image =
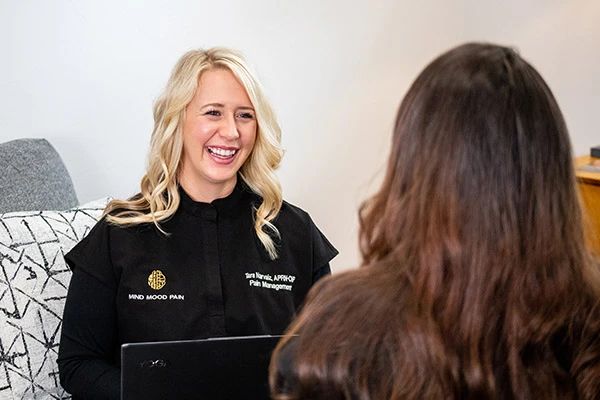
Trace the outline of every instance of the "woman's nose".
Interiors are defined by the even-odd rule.
[[[223,122],[220,128],[220,132],[219,132],[221,136],[230,139],[235,139],[239,137],[239,133],[237,127],[234,114],[223,118]]]

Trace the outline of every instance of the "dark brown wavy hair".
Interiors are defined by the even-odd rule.
[[[325,278],[311,290],[305,306],[272,357],[270,379],[274,399],[595,399],[600,397],[600,325],[598,263],[585,248],[581,212],[576,187],[568,129],[553,94],[537,71],[512,49],[491,44],[469,43],[452,49],[432,61],[414,81],[399,108],[386,175],[379,191],[360,208],[360,239],[363,267]]]

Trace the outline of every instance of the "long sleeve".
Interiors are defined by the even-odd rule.
[[[70,284],[64,311],[58,362],[61,384],[75,399],[94,400],[120,400],[120,371],[116,361],[119,352],[114,349],[119,349],[117,337],[117,320],[114,290],[105,285],[87,273],[74,269]]]

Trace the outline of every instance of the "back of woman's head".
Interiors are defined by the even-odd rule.
[[[441,55],[425,68],[412,85],[399,109],[386,177],[381,189],[361,210],[361,247],[366,265],[390,257],[404,262],[409,261],[427,282],[423,289],[435,295],[445,291],[448,276],[467,279],[471,287],[506,282],[511,279],[526,279],[548,268],[554,279],[564,265],[578,266],[567,268],[572,273],[578,273],[585,264],[580,212],[573,171],[569,137],[563,117],[550,90],[536,70],[511,49],[493,45],[472,43],[460,46]]]
[[[414,81],[399,108],[386,175],[379,191],[361,207],[360,244],[370,292],[378,294],[382,323],[362,324],[360,316],[339,316],[337,337],[325,339],[312,328],[319,327],[309,320],[322,320],[336,303],[331,297],[343,296],[350,309],[362,309],[352,305],[361,290],[360,286],[336,293],[335,283],[309,303],[290,332],[298,332],[299,364],[308,377],[318,349],[359,335],[373,353],[360,355],[362,360],[376,357],[380,342],[392,330],[398,343],[386,341],[391,356],[389,377],[377,381],[395,383],[395,391],[401,399],[428,388],[439,398],[595,398],[600,388],[600,358],[597,268],[585,248],[567,128],[555,98],[538,72],[512,49],[489,44],[470,43],[455,48],[434,59]],[[339,371],[365,371],[350,354],[338,352],[326,356],[329,367],[339,375],[322,378],[327,379],[366,381]],[[320,337],[314,353],[301,334],[307,330]],[[427,344],[427,351],[396,354],[394,349],[414,348],[411,343]],[[340,287],[353,280],[341,278]],[[373,279],[380,274],[388,278]]]
[[[535,69],[511,49],[488,44],[466,44],[445,53],[429,64],[412,85],[399,109],[385,183],[372,202],[382,207],[375,211],[369,202],[364,207],[362,247],[366,263],[384,258],[393,253],[411,255],[413,251],[405,246],[416,246],[419,251],[443,242],[446,252],[468,251],[472,257],[484,249],[486,258],[498,252],[513,261],[520,257],[553,260],[555,254],[580,254],[569,247],[582,242],[581,220],[575,186],[569,138],[566,126],[558,106],[548,87]]]
[[[569,358],[573,337],[581,334],[582,325],[597,300],[598,285],[591,260],[585,249],[568,132],[557,102],[539,73],[512,49],[489,44],[470,43],[455,48],[441,55],[426,67],[412,85],[399,108],[387,173],[381,189],[361,210],[361,247],[365,264],[392,262],[410,279],[412,292],[419,300],[423,315],[435,322],[444,343],[455,354],[457,370],[469,394],[508,393],[512,396],[526,398],[541,393],[557,395],[573,393],[568,372],[577,361]],[[500,388],[499,379],[508,381]]]
[[[568,132],[557,102],[539,73],[512,49],[489,44],[470,43],[450,50],[431,62],[413,83],[399,109],[387,173],[380,192],[363,206],[361,218],[361,244],[365,265],[385,260],[394,262],[411,278],[413,294],[420,299],[424,315],[436,321],[447,345],[458,349],[459,367],[470,393],[486,393],[497,388],[498,373],[509,381],[514,396],[532,394],[528,389],[543,387],[550,393],[561,393],[563,376],[571,367],[552,354],[557,342],[568,341],[596,299],[597,283],[588,254],[585,249]],[[528,377],[526,372],[539,368],[540,378]],[[573,310],[581,310],[582,314],[574,317]],[[502,372],[497,368],[502,362],[506,365]]]

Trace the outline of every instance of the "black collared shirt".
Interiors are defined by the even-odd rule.
[[[329,261],[338,253],[304,211],[285,201],[274,223],[282,236],[276,240],[279,258],[270,260],[254,229],[253,211],[260,203],[260,199],[240,181],[230,196],[208,204],[194,201],[181,189],[181,202],[178,211],[160,227],[169,235],[162,234],[153,224],[143,224],[130,227],[113,226],[102,219],[84,239],[64,257],[75,272],[69,292],[65,309],[59,361],[67,390],[77,381],[77,370],[82,358],[94,359],[112,365],[118,364],[120,344],[130,342],[193,339],[211,337],[283,333],[313,283],[322,276],[330,273]],[[89,354],[78,354],[96,346],[100,348]]]

